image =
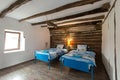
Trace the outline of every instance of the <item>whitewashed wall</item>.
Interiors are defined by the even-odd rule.
[[[115,7],[116,14],[115,12],[116,16],[116,50],[117,64],[117,80],[120,80],[120,0],[117,0]]]
[[[49,48],[50,39],[49,30],[46,28],[42,28],[38,26],[39,27],[35,26],[37,27],[32,26],[28,23],[24,22],[20,22],[14,19],[10,18],[4,18],[2,19],[1,17],[0,22],[0,69],[3,68],[18,64],[19,63],[24,62],[30,60],[34,58],[33,53],[36,49],[44,49]],[[25,51],[16,52],[10,53],[6,53],[5,55],[4,50],[4,30],[6,29],[15,30],[19,31],[23,31],[25,36]],[[47,41],[48,45],[46,48],[45,44]]]
[[[45,27],[43,28],[42,28],[39,26],[33,26],[34,28],[35,34],[34,39],[34,43],[37,45],[35,45],[37,50],[42,49],[50,48],[50,36],[49,29]],[[48,43],[48,45],[45,44]]]
[[[104,23],[102,27],[102,56],[103,62],[107,71],[108,74],[110,78],[110,80],[116,80],[115,77],[116,79],[115,70],[115,51],[113,50],[116,50],[116,58],[117,64],[116,63],[117,67],[117,80],[120,80],[120,60],[119,62],[120,58],[120,48],[119,50],[120,46],[120,0],[117,0],[117,1],[114,8],[113,8],[108,17]],[[114,17],[114,13],[116,16],[115,18],[116,22],[116,29],[115,29]],[[115,42],[116,40],[116,44],[114,44]],[[114,34],[115,31],[116,30],[116,34],[115,32]],[[116,46],[116,49],[115,48]]]
[[[104,66],[105,64],[106,69],[111,80],[115,80],[115,70],[114,55],[114,10],[112,10],[105,22],[102,27],[102,51],[103,57],[102,55]]]

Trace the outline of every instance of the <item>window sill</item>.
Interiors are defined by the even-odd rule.
[[[4,51],[4,53],[9,53],[18,52],[25,51],[23,50],[13,50],[11,51]]]

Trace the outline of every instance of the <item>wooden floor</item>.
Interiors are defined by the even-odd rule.
[[[33,61],[29,61],[24,63],[11,67],[0,70],[0,80],[91,80],[90,74],[83,72],[72,69],[66,68],[68,67],[63,67],[63,71],[61,74],[60,70],[59,63],[58,61],[54,61],[52,62],[52,66],[50,70],[48,68],[47,64],[43,62],[37,61],[37,64],[34,64]],[[109,79],[106,74],[104,69],[103,65],[99,65],[101,66],[97,66],[95,69],[95,80],[109,80]]]

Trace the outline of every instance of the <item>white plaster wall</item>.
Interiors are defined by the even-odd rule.
[[[115,68],[114,53],[114,9],[113,9],[104,23],[102,27],[102,56],[103,62],[107,71],[108,74],[111,80],[115,80]]]
[[[116,46],[116,50],[117,64],[117,80],[120,80],[120,0],[117,0],[115,7],[116,15],[116,44],[117,42]]]
[[[101,30],[103,30],[102,45],[102,46],[103,62],[105,66],[111,80],[115,80],[115,66],[114,55],[115,57],[114,52],[114,47],[115,49],[114,42],[114,28],[115,30],[114,23],[114,13],[115,11],[116,29],[116,59],[117,65],[116,63],[117,67],[117,80],[120,80],[120,60],[119,62],[120,58],[120,0],[116,0],[118,1],[116,2],[115,7],[111,12],[107,19],[103,25],[103,29]]]
[[[109,40],[108,38],[109,42],[109,54],[108,52],[109,56],[109,61],[110,67],[110,71],[109,75],[111,80],[115,80],[115,62],[114,57],[115,59],[114,54],[114,8],[109,15],[109,19],[108,17],[109,23],[109,29],[108,27],[109,33],[108,32],[109,36]]]
[[[6,18],[8,17],[1,19],[0,20],[0,69],[3,68],[18,64],[19,63],[24,62],[30,60],[34,58],[33,53],[36,49],[43,49],[47,48],[45,46],[45,42],[48,42],[48,49],[49,47],[50,39],[49,34],[49,30],[46,28],[36,27],[32,26],[28,23],[24,22],[20,22],[14,19],[10,18]],[[4,50],[4,30],[6,29],[15,30],[19,31],[23,31],[25,36],[25,51],[16,52],[10,53],[6,53],[5,55]]]
[[[33,26],[34,28],[35,34],[34,39],[35,37],[34,41],[35,39],[36,48],[37,50],[42,49],[50,48],[50,35],[49,31],[47,27],[42,28],[39,26]],[[48,45],[47,46],[44,44],[48,43]]]
[[[108,49],[109,51],[108,45],[109,47],[108,38],[108,19],[106,19],[106,20],[102,27],[102,56],[103,62],[105,65],[106,70],[109,71],[110,70],[109,66],[109,62],[107,61],[109,61],[109,57],[107,56],[109,56]]]

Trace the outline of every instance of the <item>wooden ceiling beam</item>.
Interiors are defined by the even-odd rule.
[[[79,1],[67,4],[54,9],[40,13],[27,17],[20,20],[21,21],[22,21],[26,20],[31,19],[42,16],[47,15],[61,11],[72,8],[85,5],[90,4],[92,4],[96,2],[100,1],[102,0],[81,0],[83,1]]]
[[[32,0],[18,0],[16,1],[7,8],[0,13],[0,17],[4,17],[6,14],[11,12],[22,5]]]
[[[71,27],[69,26],[74,26],[87,25],[95,25],[99,23],[99,24],[102,23],[102,20],[99,20],[95,21],[91,21],[80,23],[68,25],[65,25]],[[62,26],[57,26],[60,27]]]
[[[73,23],[64,24],[60,24],[57,26],[66,26],[79,24],[83,23],[92,22],[98,21],[102,21],[102,19],[98,19],[94,20],[90,20],[77,22]]]
[[[48,28],[51,29],[56,29],[67,28],[76,27],[89,25],[95,25],[102,24],[102,20],[97,20],[99,21],[92,21],[88,22],[80,23],[69,25],[63,26],[59,26],[56,28]]]
[[[98,16],[93,17],[89,18],[79,19],[72,20],[70,21],[60,22],[62,23],[57,23],[57,25],[64,24],[77,22],[82,21],[95,20],[96,20],[100,19],[98,20],[102,19],[100,20],[104,19],[105,16],[103,15]]]
[[[65,20],[72,19],[84,16],[96,14],[101,13],[107,12],[108,10],[106,7],[105,9],[102,5],[102,7],[88,11],[76,14],[63,17],[55,19],[50,20],[50,21],[55,22]],[[32,25],[36,25],[45,24],[47,22],[45,21],[41,21],[43,22],[32,23]]]
[[[81,13],[80,13],[73,15],[68,16],[56,19],[53,19],[52,22],[55,22],[69,19],[80,17],[84,16],[98,13],[107,12],[109,10],[110,6],[108,7],[104,6],[109,4],[110,3],[106,3],[104,4],[103,5],[103,6],[99,8],[88,11]]]
[[[55,19],[50,20],[48,21],[55,22],[65,20],[72,19],[84,16],[96,14],[101,13],[103,13],[108,11],[110,7],[110,3],[108,2],[104,4],[103,3],[102,7],[98,8],[88,11],[81,13],[76,14],[63,17]],[[32,23],[32,25],[35,25],[46,24],[46,21],[41,21],[43,22]]]
[[[102,24],[102,20],[97,20],[99,21],[91,21],[80,23],[68,25],[63,26],[59,26],[56,28],[59,28],[62,27],[60,28],[65,27],[77,27],[81,25],[93,25]]]

